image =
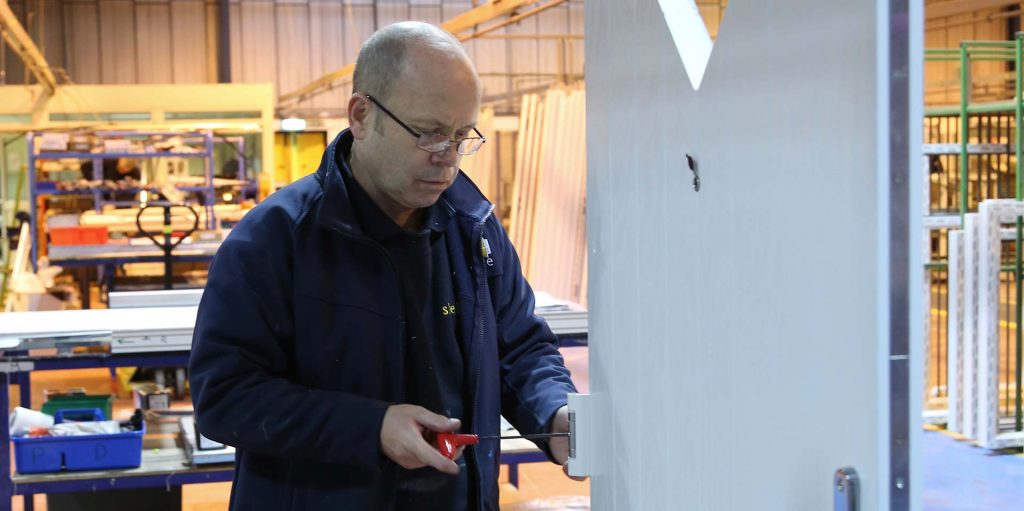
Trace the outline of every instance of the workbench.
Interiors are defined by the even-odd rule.
[[[111,354],[81,356],[17,357],[0,360],[0,410],[10,410],[9,384],[18,384],[21,406],[31,408],[30,372],[42,370],[130,367],[167,367],[187,365],[198,302],[203,290],[178,290],[170,292],[125,293],[117,294],[112,302],[135,305],[128,308],[100,309],[73,311],[44,311],[0,314],[0,331],[3,337],[24,337],[69,334],[77,332],[110,332]],[[142,465],[137,469],[72,472],[24,475],[11,473],[11,463],[0,463],[0,511],[11,511],[13,495],[26,495],[24,511],[33,511],[31,496],[36,493],[53,493],[176,486],[197,483],[230,481],[233,477],[233,464],[192,467],[176,440],[168,440],[164,434],[164,440],[147,438],[144,444]],[[538,311],[558,335],[561,346],[577,346],[586,343],[586,310],[577,309],[566,311]],[[527,439],[502,440],[501,463],[509,466],[508,477],[513,487],[519,484],[519,464],[548,461],[546,456]],[[11,459],[11,441],[6,420],[0,428],[0,459]],[[150,430],[150,435],[168,428],[178,426],[162,424]],[[505,431],[506,436],[514,435],[515,431]]]
[[[11,463],[0,463],[0,511],[11,511],[13,495],[26,495],[24,511],[34,511],[31,495],[37,493],[54,493],[171,486],[191,483],[229,481],[232,477],[232,470],[191,467],[183,464],[184,452],[169,445],[155,452],[151,438],[144,441],[143,464],[137,469],[70,472],[47,474],[11,474]],[[9,410],[9,384],[18,383],[21,406],[31,409],[30,371],[93,368],[110,368],[126,366],[143,367],[161,367],[187,365],[188,351],[133,353],[87,356],[59,357],[26,357],[19,359],[0,361],[0,410]],[[11,459],[10,431],[6,420],[0,428],[0,459]],[[5,316],[31,313],[10,313]],[[7,329],[0,329],[7,335]]]
[[[140,262],[161,262],[163,258],[163,250],[147,240],[147,244],[139,245],[119,245],[115,244],[87,245],[50,246],[48,256],[51,265],[68,266],[111,264],[122,264]],[[211,260],[222,242],[208,242],[184,243],[175,249],[172,256],[175,260],[188,261]]]
[[[195,466],[190,465],[185,452],[176,441],[178,425],[163,423],[151,426],[143,445],[142,466],[133,469],[68,472],[45,474],[12,474],[10,463],[0,463],[0,511],[12,511],[12,499],[16,494],[25,496],[24,511],[34,511],[31,495],[85,491],[168,487],[188,484],[232,481],[234,464]],[[29,371],[131,366],[144,367],[161,367],[187,364],[188,352],[150,353],[101,356],[48,358],[7,362],[0,362],[0,409],[10,409],[8,390],[9,383],[19,383],[22,407],[32,407]],[[500,464],[509,465],[508,476],[511,485],[519,486],[519,464],[548,461],[546,457],[532,442],[522,439],[502,440]],[[0,431],[0,459],[10,459],[11,442],[7,422],[3,421]],[[511,436],[517,434],[512,431],[503,433]]]

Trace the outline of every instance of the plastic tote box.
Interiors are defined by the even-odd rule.
[[[108,394],[98,395],[74,394],[68,394],[66,395],[52,395],[41,405],[41,411],[49,415],[56,415],[56,412],[63,410],[69,410],[84,409],[89,410],[97,408],[104,412],[105,417],[112,417],[112,407],[114,399],[113,395]]]
[[[145,422],[141,430],[121,433],[54,437],[35,437],[15,436],[11,438],[14,445],[15,463],[16,471],[23,474],[67,471],[125,468],[135,468],[141,465],[142,440],[145,433]],[[56,413],[55,423],[63,422],[65,417],[80,416],[84,414],[87,419],[100,421],[105,420],[104,415],[100,409],[90,410],[63,410]]]

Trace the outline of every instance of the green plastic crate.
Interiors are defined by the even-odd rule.
[[[51,396],[47,401],[43,403],[41,410],[44,414],[55,415],[56,411],[67,409],[80,409],[84,408],[88,409],[97,408],[103,411],[106,417],[112,417],[112,407],[115,396],[108,394],[102,395],[59,395]]]

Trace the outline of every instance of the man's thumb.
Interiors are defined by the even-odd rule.
[[[437,432],[452,432],[458,430],[462,423],[457,419],[445,417],[441,415],[435,414],[425,409],[423,409],[416,417],[417,422],[431,430]]]

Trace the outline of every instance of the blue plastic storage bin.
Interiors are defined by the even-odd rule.
[[[72,471],[123,468],[135,468],[141,465],[142,440],[145,433],[145,422],[141,430],[123,433],[57,437],[33,437],[15,436],[11,438],[14,446],[16,472],[24,474],[55,472],[66,470]],[[103,412],[97,408],[89,410],[60,410],[55,416],[55,424],[66,420],[105,420]]]

